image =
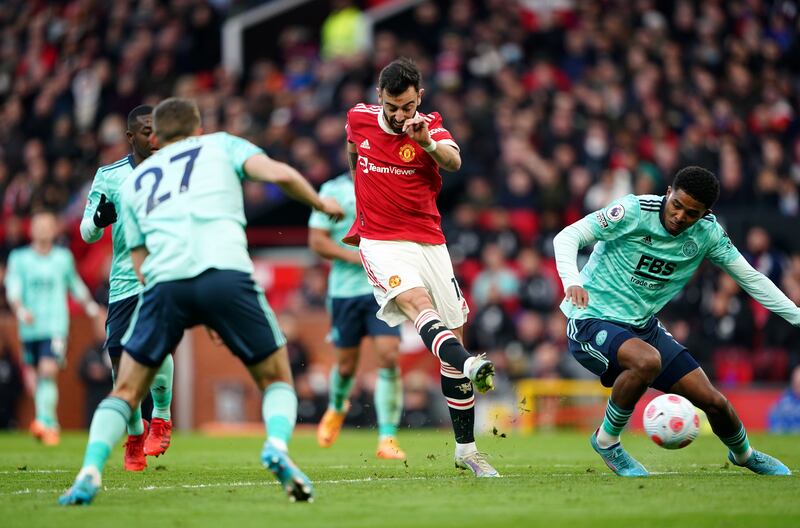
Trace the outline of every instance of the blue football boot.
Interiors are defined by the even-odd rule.
[[[650,474],[642,465],[624,450],[619,442],[605,449],[600,447],[597,443],[597,430],[590,436],[590,443],[593,449],[600,455],[607,466],[616,474],[623,477],[646,477]]]
[[[777,459],[769,455],[753,449],[751,455],[746,462],[741,464],[736,462],[733,453],[729,450],[728,457],[729,461],[736,466],[744,467],[760,475],[770,475],[787,476],[792,474],[789,468]]]
[[[291,502],[300,501],[312,502],[314,497],[313,487],[309,478],[295,465],[286,452],[279,449],[271,445],[266,444],[261,454],[262,465],[271,471],[280,482],[283,488],[287,493]]]
[[[100,474],[95,470],[87,469],[79,473],[74,483],[58,500],[59,505],[86,505],[90,504],[100,488]]]

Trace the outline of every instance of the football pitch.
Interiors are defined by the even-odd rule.
[[[104,476],[104,489],[90,507],[58,507],[56,498],[70,483],[81,462],[86,434],[66,433],[59,448],[44,448],[22,433],[0,434],[0,526],[7,527],[200,527],[444,527],[609,526],[775,527],[800,526],[800,437],[753,435],[754,446],[782,459],[796,474],[790,477],[761,477],[726,463],[724,446],[707,433],[683,451],[665,451],[640,435],[625,434],[625,445],[654,475],[645,479],[622,479],[610,473],[588,445],[588,433],[559,432],[526,436],[510,434],[478,438],[479,448],[487,453],[504,478],[479,480],[453,468],[451,433],[444,431],[403,430],[398,440],[408,454],[408,462],[380,461],[374,458],[376,435],[371,431],[345,430],[332,449],[318,449],[313,430],[298,431],[291,445],[293,458],[315,482],[316,502],[290,504],[270,473],[260,467],[258,456],[263,439],[256,437],[223,438],[177,433],[168,453],[158,459],[148,458],[149,467],[144,473],[126,473],[121,470],[122,447],[115,449]]]

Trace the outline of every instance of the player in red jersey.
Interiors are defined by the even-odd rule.
[[[471,356],[463,346],[463,328],[469,310],[457,283],[441,229],[436,199],[442,185],[439,169],[455,172],[461,165],[459,147],[445,128],[438,113],[424,114],[417,111],[425,91],[420,88],[420,73],[412,61],[400,58],[387,66],[380,72],[378,94],[380,105],[357,104],[347,114],[347,149],[351,172],[355,180],[356,220],[344,241],[359,246],[361,257],[380,307],[377,316],[391,326],[397,326],[407,319],[413,321],[426,346],[441,362],[441,385],[449,408],[456,440],[455,462],[457,467],[471,470],[479,477],[495,477],[500,475],[477,450],[474,437],[474,386],[480,393],[493,389],[494,365],[483,356]]]

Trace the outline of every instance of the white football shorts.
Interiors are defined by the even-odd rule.
[[[448,251],[445,244],[435,245],[404,241],[394,241],[372,240],[361,238],[359,247],[362,262],[372,285],[375,298],[379,305],[377,317],[391,326],[396,326],[408,319],[393,300],[398,295],[413,288],[420,287],[428,290],[435,308],[448,328],[453,329],[463,326],[467,320],[469,308],[455,277]]]

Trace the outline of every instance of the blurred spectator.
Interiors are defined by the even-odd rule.
[[[457,266],[468,259],[476,259],[480,258],[485,235],[478,225],[478,210],[473,204],[466,202],[457,206],[449,222],[445,222],[444,227],[453,264]]]
[[[500,297],[493,287],[488,293],[486,304],[482,305],[477,312],[471,319],[471,323],[466,330],[468,346],[473,350],[490,352],[501,349],[507,345],[515,336],[515,328],[513,322],[500,302]]]
[[[513,270],[508,264],[502,249],[498,244],[490,243],[483,248],[482,261],[484,268],[476,277],[472,288],[472,297],[475,303],[479,308],[488,304],[491,297],[501,303],[518,295],[519,281]]]
[[[771,247],[771,238],[768,232],[762,227],[757,226],[751,228],[747,234],[746,247],[743,252],[744,256],[753,267],[765,275],[776,284],[780,284],[783,264],[780,254]]]
[[[520,253],[518,259],[520,274],[520,306],[525,309],[545,313],[550,312],[560,297],[556,295],[560,292],[560,281],[543,270],[542,257],[538,251],[533,248],[525,248]]]
[[[773,406],[769,412],[769,431],[775,433],[796,433],[800,432],[800,366],[796,366],[792,373],[789,387],[781,398]]]

